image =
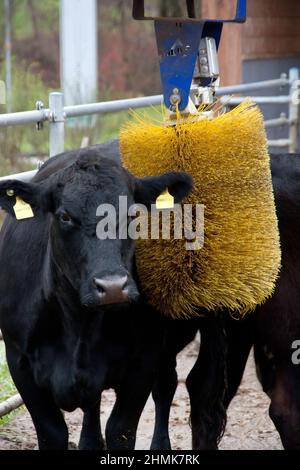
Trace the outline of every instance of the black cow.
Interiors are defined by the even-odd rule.
[[[254,345],[255,358],[258,375],[264,390],[271,399],[269,413],[279,433],[285,449],[300,449],[300,368],[298,364],[300,356],[300,209],[300,154],[271,155],[271,167],[282,249],[282,267],[274,295],[263,305],[243,320],[237,321],[231,318],[229,312],[224,311],[214,316],[210,311],[205,317],[188,321],[171,321],[167,331],[167,342],[157,381],[152,394],[156,403],[156,424],[152,445],[152,449],[169,449],[168,420],[172,400],[177,386],[176,365],[176,354],[194,338],[199,329],[201,333],[201,345],[198,358],[187,379],[187,384],[191,405],[192,440],[194,449],[216,449],[226,423],[226,409],[234,396],[240,383],[251,347]]]
[[[12,377],[30,413],[36,429],[40,449],[66,449],[68,445],[68,432],[61,409],[71,411],[78,407],[85,411],[84,424],[80,442],[81,449],[103,448],[99,420],[99,407],[101,391],[112,387],[116,392],[116,402],[106,428],[106,440],[109,449],[134,448],[136,430],[139,418],[152,387],[163,335],[163,318],[148,309],[146,304],[138,301],[139,294],[134,271],[134,243],[131,239],[100,240],[96,235],[96,208],[103,203],[114,205],[118,216],[119,195],[127,196],[129,206],[134,203],[152,204],[167,187],[179,203],[192,188],[191,178],[185,173],[169,173],[156,177],[140,179],[134,177],[117,162],[119,157],[118,142],[66,153],[49,160],[30,183],[13,180],[0,183],[0,205],[8,214],[0,234],[0,323],[6,347],[7,360]],[[13,208],[18,197],[32,206],[34,218],[16,221]],[[121,223],[128,224],[127,216]]]
[[[281,239],[282,253],[282,267],[275,293],[269,302],[258,309],[254,319],[254,345],[255,357],[258,375],[264,390],[271,399],[269,413],[279,433],[285,449],[300,449],[300,366],[294,355],[294,342],[297,341],[299,350],[300,330],[300,155],[287,154],[280,156],[275,156],[272,160],[272,171]]]

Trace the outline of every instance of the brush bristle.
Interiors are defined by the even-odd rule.
[[[189,172],[194,180],[194,190],[184,202],[192,204],[205,204],[204,220],[205,228],[204,247],[197,251],[186,251],[185,240],[138,240],[136,256],[139,278],[150,303],[163,313],[176,318],[195,315],[199,306],[208,309],[228,308],[241,316],[266,300],[273,292],[280,267],[280,246],[266,138],[262,114],[252,102],[245,102],[233,110],[211,120],[207,119],[196,122],[187,122],[168,127],[144,122],[131,122],[122,129],[120,137],[121,151],[124,165],[134,174],[140,177],[160,174],[172,170]]]

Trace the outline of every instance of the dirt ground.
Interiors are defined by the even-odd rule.
[[[220,445],[221,449],[273,450],[282,448],[279,437],[268,415],[269,400],[262,391],[255,375],[252,355],[249,360],[242,384],[228,411],[228,422],[225,434]],[[185,379],[188,372],[193,366],[197,353],[199,343],[197,340],[180,353],[178,357],[178,366],[179,384],[172,406],[170,425],[170,432],[173,449],[186,450],[191,448],[191,434],[188,422],[189,416],[189,403],[185,386]],[[28,412],[23,412],[17,416],[7,425],[0,427],[0,450],[9,449],[32,449],[37,445],[35,433]],[[149,449],[153,430],[154,412],[152,399],[150,398],[143,413],[139,426],[136,448],[145,450]],[[81,410],[70,414],[66,413],[66,418],[70,432],[70,442],[78,443],[82,417]],[[103,394],[101,417],[103,428],[114,401],[114,394],[111,390]]]

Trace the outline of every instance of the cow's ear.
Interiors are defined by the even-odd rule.
[[[192,178],[189,174],[182,172],[169,172],[159,176],[140,178],[142,179],[136,179],[135,188],[135,202],[138,203],[143,204],[149,208],[151,204],[155,204],[158,197],[166,190],[174,197],[174,202],[179,203],[189,194],[193,187],[193,182]]]
[[[27,183],[17,180],[7,180],[0,183],[0,207],[8,213],[14,216],[16,215],[14,208],[17,202],[18,201],[25,202],[32,208],[33,212],[41,210],[46,212],[51,210],[51,201],[46,186],[35,183]]]

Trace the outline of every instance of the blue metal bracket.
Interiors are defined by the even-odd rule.
[[[178,105],[180,110],[185,109],[188,103],[189,95],[200,42],[204,25],[202,22],[197,23],[193,22],[177,22],[166,20],[155,20],[155,28],[159,58],[160,58],[160,70],[164,99],[164,103],[167,108],[173,108],[172,96],[176,94],[181,97]]]
[[[179,110],[183,110],[187,107],[191,85],[201,39],[205,37],[214,37],[218,50],[222,31],[223,23],[243,23],[246,19],[246,4],[247,0],[237,0],[236,14],[233,19],[225,20],[220,19],[212,20],[205,19],[201,20],[193,18],[147,18],[144,16],[144,6],[143,1],[135,0],[134,3],[134,17],[137,19],[154,19],[156,37],[159,57],[160,59],[160,71],[165,105],[168,109],[172,109],[174,105],[174,94],[180,96],[180,100],[178,103]],[[209,86],[211,81],[203,80],[202,86]]]

